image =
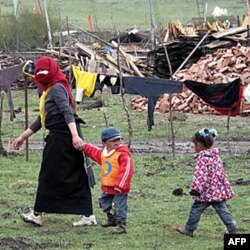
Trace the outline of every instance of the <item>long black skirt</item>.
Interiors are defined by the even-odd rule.
[[[91,191],[88,184],[88,180],[84,164],[84,160],[83,153],[75,149],[72,144],[72,138],[70,134],[66,133],[54,133],[49,134],[45,139],[46,143],[43,153],[43,157],[41,165],[41,169],[39,175],[38,187],[34,209],[34,210],[38,212],[57,213],[70,214],[89,215],[93,214]]]

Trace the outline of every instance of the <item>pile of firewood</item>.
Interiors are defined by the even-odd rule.
[[[239,43],[244,46],[250,46],[250,38],[247,32],[247,28],[243,27],[230,28],[230,29],[217,32],[213,31],[203,30],[196,30],[197,35],[179,35],[178,38],[167,43],[148,53],[148,57],[151,65],[155,72],[157,72],[157,76],[163,78],[170,78],[171,76],[170,65],[172,69],[172,73],[174,73],[186,59],[189,56],[189,60],[185,63],[184,67],[189,68],[192,64],[196,63],[201,57],[207,54],[211,54],[222,48],[231,48]],[[169,62],[166,55],[166,54],[166,50],[169,58]],[[202,39],[202,43],[197,47],[197,46]],[[181,33],[179,32],[175,32],[174,35]],[[204,39],[205,35],[207,37]]]
[[[241,78],[241,84],[245,86],[250,84],[250,47],[246,47],[239,45],[228,49],[220,49],[213,53],[200,58],[198,62],[194,64],[188,69],[180,70],[174,77],[174,79],[179,81],[190,80],[211,84],[222,83],[227,83],[231,82],[237,78]],[[194,93],[183,85],[183,89],[182,93],[172,94],[172,110],[175,111],[197,113],[212,113],[217,114],[217,112],[209,105],[204,102]],[[156,111],[163,112],[169,112],[169,95],[165,94],[159,98],[156,107]],[[135,110],[142,111],[147,109],[147,98],[143,97],[135,99],[132,103]],[[250,103],[248,103],[242,98],[241,114],[246,115],[250,114]]]

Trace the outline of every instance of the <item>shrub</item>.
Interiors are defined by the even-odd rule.
[[[17,20],[13,15],[7,15],[9,16],[1,21],[0,26],[0,33],[2,34],[0,37],[0,50],[14,50],[18,49],[23,50],[32,50],[37,47],[46,47],[48,43],[48,33],[47,28],[46,21],[45,17],[37,13],[32,12],[28,10],[24,10]],[[50,22],[50,26],[52,35],[56,30],[59,30],[59,23],[55,16],[51,15],[49,16]]]

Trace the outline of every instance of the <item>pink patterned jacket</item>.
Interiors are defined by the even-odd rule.
[[[194,158],[196,162],[196,168],[195,166],[194,176],[192,184],[192,189],[196,190],[201,196],[193,196],[193,199],[203,202],[216,202],[228,200],[234,196],[231,186],[227,179],[227,175],[225,174],[222,161],[219,156],[219,150],[215,148],[204,150],[198,153],[194,154]]]

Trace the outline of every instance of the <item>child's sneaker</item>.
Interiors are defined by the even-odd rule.
[[[21,218],[24,222],[29,223],[31,223],[37,226],[42,226],[43,224],[42,216],[40,215],[35,215],[33,210],[31,209],[30,208],[30,212],[21,214]]]
[[[80,220],[77,222],[73,222],[73,226],[77,227],[78,226],[92,226],[97,225],[96,219],[94,215],[89,215],[91,216],[87,217],[83,215],[82,215]]]

